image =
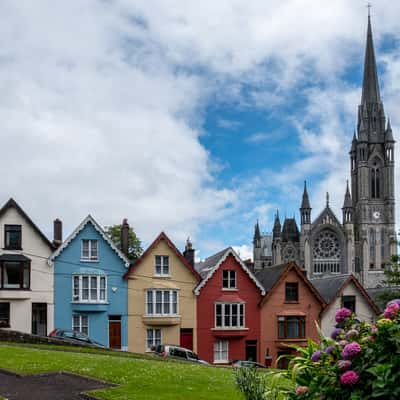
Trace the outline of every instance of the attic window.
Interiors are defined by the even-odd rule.
[[[356,312],[356,298],[355,296],[351,296],[347,295],[349,296],[342,296],[342,307],[344,307],[350,310],[354,313]]]
[[[21,225],[5,225],[5,246],[4,244],[5,249],[10,250],[21,250],[22,243],[21,236]]]
[[[224,270],[223,273],[223,289],[236,289],[236,271],[232,270]]]
[[[286,282],[285,287],[285,302],[298,302],[298,297],[299,299],[298,292],[298,283],[296,282]]]

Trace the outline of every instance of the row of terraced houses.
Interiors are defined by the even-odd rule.
[[[361,319],[374,320],[379,310],[368,294],[352,274],[338,275],[330,278],[309,280],[304,269],[292,262],[267,268],[255,273],[250,263],[244,263],[231,246],[196,264],[195,252],[189,240],[181,253],[164,232],[160,233],[137,261],[131,263],[128,258],[128,236],[129,226],[126,220],[122,223],[120,248],[115,245],[92,216],[88,215],[64,241],[62,233],[62,221],[55,219],[53,241],[48,239],[16,201],[10,199],[0,210],[0,327],[45,336],[56,327],[81,332],[107,347],[135,352],[150,352],[159,344],[173,344],[192,349],[203,359],[211,363],[225,364],[237,359],[246,359],[274,365],[278,356],[289,352],[288,344],[306,344],[307,338],[318,339],[317,322],[327,334],[335,324],[334,312],[343,306],[353,309]]]

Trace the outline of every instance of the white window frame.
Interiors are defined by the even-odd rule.
[[[228,363],[229,361],[229,342],[230,341],[222,339],[224,340],[217,340],[214,342],[213,355],[214,359],[214,363]],[[222,356],[225,352],[226,354],[226,358],[222,357]]]
[[[156,336],[155,334],[158,330],[160,333],[160,345],[162,342],[162,329],[160,328],[147,328],[146,331],[146,342],[145,346],[146,348],[146,352],[152,351],[151,348],[153,346],[157,346],[155,338]],[[152,340],[152,344],[150,347],[148,346],[149,338],[149,331],[152,331],[153,335]]]
[[[226,302],[218,302],[214,304],[214,317],[215,329],[246,329],[245,314],[245,303],[237,302],[230,303]],[[221,305],[221,324],[222,325],[218,326],[217,321],[217,306]],[[237,324],[234,326],[232,322],[234,313],[233,315],[232,309],[234,305],[237,306],[237,312],[236,316]],[[226,317],[225,309],[228,305],[230,310],[229,313],[229,321],[230,321],[229,325],[225,325],[225,315]],[[240,323],[241,307],[243,307],[243,314],[242,316],[243,322],[242,326]]]
[[[96,304],[103,303],[107,303],[107,279],[106,275],[90,275],[72,274],[72,302],[77,303],[91,303]],[[83,278],[87,278],[88,282],[88,299],[83,299]],[[95,299],[91,299],[92,289],[92,278],[96,278],[96,293],[97,295]],[[103,279],[105,283],[104,294],[104,299],[101,299],[101,283]],[[78,279],[78,288],[76,288],[75,283],[77,277]]]
[[[222,281],[222,286],[223,290],[237,290],[237,275],[235,270],[223,270],[222,272],[223,276]],[[224,276],[226,273],[227,275],[227,286],[224,286],[224,283],[226,280]],[[231,286],[231,280],[234,279],[234,286]],[[233,274],[233,278],[232,276]]]
[[[163,317],[167,316],[171,317],[175,317],[179,316],[179,290],[175,289],[160,289],[147,289],[145,297],[145,315],[152,317]],[[157,303],[157,292],[161,292],[161,313],[157,312],[157,304],[160,304],[160,302]],[[165,293],[169,292],[169,312],[164,312],[166,303],[165,300]],[[175,303],[174,300],[174,292],[176,295],[176,313],[173,312],[173,307]],[[152,312],[149,312],[149,304],[153,304],[152,305]],[[148,300],[151,295],[151,303]]]
[[[88,336],[89,336],[89,316],[85,314],[80,314],[76,313],[72,315],[72,330],[75,332],[77,332],[85,334]],[[78,325],[74,325],[74,318],[77,317],[78,317],[79,321]],[[87,329],[87,333],[83,332],[82,329],[85,325]],[[83,319],[86,319],[86,325],[83,324]],[[75,329],[76,326],[79,329]]]
[[[99,258],[99,251],[98,240],[96,239],[82,239],[81,242],[81,261],[86,262],[98,262]],[[88,256],[84,255],[84,242],[88,242]],[[94,251],[94,248],[96,248],[96,251]]]
[[[161,277],[170,277],[170,257],[167,255],[155,255],[154,258],[154,276]],[[168,267],[168,271],[166,272],[165,273],[164,269],[167,265]],[[157,263],[157,258],[159,257],[160,259],[160,264]],[[157,266],[160,265],[160,269],[159,273],[157,270]],[[168,260],[166,265],[165,263],[164,265],[164,260]]]

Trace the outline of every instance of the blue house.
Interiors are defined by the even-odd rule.
[[[130,262],[127,257],[127,237],[129,226],[125,219],[122,229],[123,233],[122,244],[126,243],[125,254],[116,246],[106,234],[101,226],[89,214],[57,250],[53,254],[50,259],[54,266],[54,324],[55,328],[78,331],[88,335],[92,339],[105,346],[118,349],[127,350],[128,342],[128,308],[127,281],[123,279],[123,275],[127,272]],[[126,242],[124,238],[124,231],[126,235]]]

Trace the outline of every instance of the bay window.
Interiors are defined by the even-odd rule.
[[[146,315],[153,316],[151,315],[160,316],[174,316],[178,315],[178,290],[158,289],[151,289],[146,291]]]
[[[245,328],[245,305],[242,303],[215,303],[215,328]]]
[[[73,288],[72,290],[73,302],[91,302],[93,303],[106,302],[107,297],[106,294],[106,287],[107,285],[106,276],[102,275],[74,275],[72,279]]]
[[[22,261],[7,261],[5,260],[0,262],[0,268],[1,280],[0,289],[30,289],[30,262]]]

